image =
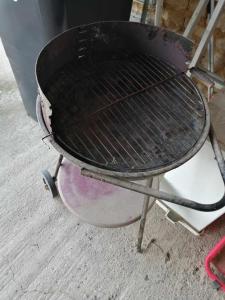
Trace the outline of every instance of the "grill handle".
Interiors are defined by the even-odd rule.
[[[148,187],[126,180],[110,176],[100,174],[86,169],[82,169],[81,172],[82,175],[86,176],[124,188],[146,195],[155,197],[156,198],[164,200],[168,202],[190,208],[195,210],[207,212],[219,210],[225,206],[225,192],[220,201],[212,204],[204,204],[200,203],[184,198],[167,193]],[[210,139],[218,165],[224,184],[225,186],[225,162],[221,151],[217,141],[215,135],[212,125],[211,126],[209,135]]]
[[[189,69],[187,73],[188,76],[196,77],[195,78],[204,84],[209,88],[214,86],[216,88],[221,89],[225,88],[225,81],[219,76],[214,73],[213,73],[202,67],[194,67],[190,69]]]

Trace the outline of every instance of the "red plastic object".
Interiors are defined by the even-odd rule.
[[[206,258],[205,263],[205,267],[208,275],[212,280],[217,288],[221,288],[225,293],[225,235],[222,240],[212,249]]]

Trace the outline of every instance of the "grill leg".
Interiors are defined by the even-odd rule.
[[[145,195],[142,209],[142,213],[140,223],[138,235],[137,250],[140,254],[142,251],[142,249],[141,249],[143,237],[146,220],[146,217],[148,212],[153,206],[155,202],[155,198],[150,205],[149,207],[149,204],[150,196]],[[147,180],[146,186],[151,187],[152,185],[153,179],[152,177]]]
[[[56,185],[57,177],[59,170],[60,167],[63,159],[63,155],[60,154],[55,171],[54,176],[51,176],[51,175],[48,170],[43,170],[42,173],[42,178],[44,182],[45,186],[45,188],[51,192],[53,198],[57,196],[58,194],[57,186]]]
[[[54,181],[56,181],[59,170],[60,167],[63,159],[63,155],[61,154],[60,154],[57,164],[55,172],[53,177]]]

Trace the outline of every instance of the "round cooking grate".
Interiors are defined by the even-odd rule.
[[[122,60],[112,60],[102,63],[86,64],[78,66],[71,63],[67,64],[53,75],[46,88],[46,95],[52,105],[52,129],[55,141],[75,158],[98,168],[124,173],[134,173],[145,172],[169,166],[182,159],[187,153],[193,149],[203,134],[206,122],[206,114],[204,101],[193,83],[185,74],[166,62],[154,57],[137,54]]]

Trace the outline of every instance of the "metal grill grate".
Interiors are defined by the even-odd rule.
[[[55,139],[58,143],[74,156],[81,160],[98,167],[121,172],[136,172],[154,169],[168,165],[180,159],[194,146],[201,136],[205,123],[205,111],[202,99],[196,88],[188,77],[167,63],[156,58],[139,55],[134,55],[125,59],[104,62],[97,65],[89,65],[81,63],[79,67],[71,62],[62,69],[58,71],[49,83],[47,89],[47,96],[52,106],[52,128]]]

